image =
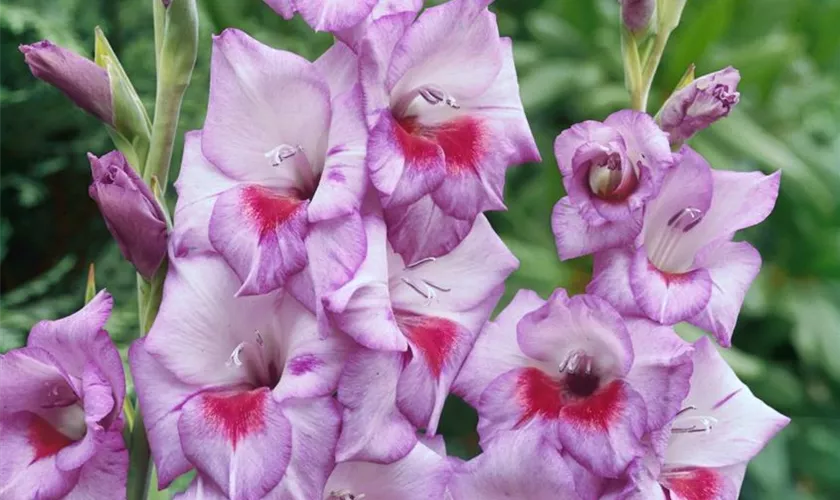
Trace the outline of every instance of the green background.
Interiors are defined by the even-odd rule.
[[[715,167],[737,170],[783,171],[781,192],[775,211],[764,224],[738,234],[759,248],[765,263],[745,302],[727,359],[758,396],[793,419],[791,425],[751,463],[741,497],[751,499],[840,498],[840,147],[840,0],[688,0],[682,23],[672,37],[656,81],[649,112],[655,111],[690,63],[696,63],[698,75],[732,65],[742,71],[741,102],[729,117],[690,141]],[[90,57],[95,24],[103,28],[151,113],[154,93],[151,1],[19,0],[4,2],[0,19],[2,93],[0,97],[0,195],[0,256],[2,260],[0,352],[22,345],[28,330],[38,319],[62,317],[81,306],[87,264],[95,261],[97,284],[112,291],[118,304],[108,330],[123,349],[135,328],[134,273],[120,256],[87,192],[90,174],[85,152],[102,154],[112,149],[103,126],[75,108],[56,90],[32,78],[16,46],[46,38]],[[589,279],[590,259],[559,263],[549,225],[551,207],[564,194],[551,147],[554,137],[570,124],[586,119],[599,119],[630,104],[622,80],[617,0],[498,0],[493,6],[502,34],[513,38],[523,102],[544,161],[509,170],[506,199],[510,211],[491,215],[495,227],[521,261],[521,268],[509,281],[507,300],[518,288],[533,288],[545,296],[558,286],[580,293]],[[259,0],[199,0],[202,24],[199,60],[182,116],[181,131],[200,128],[206,107],[210,35],[230,26],[244,29],[261,41],[314,59],[332,42],[329,35],[313,33],[299,18],[286,23]],[[441,426],[452,453],[467,456],[476,452],[475,413],[462,403],[450,401]],[[178,167],[182,137],[180,133],[174,164]],[[688,338],[699,333],[679,326]]]

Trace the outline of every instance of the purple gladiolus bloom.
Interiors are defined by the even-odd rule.
[[[358,211],[366,185],[364,162],[366,133],[360,102],[360,92],[349,76],[355,74],[355,54],[338,44],[314,64],[290,53],[269,48],[237,30],[229,29],[214,39],[211,69],[210,102],[203,132],[188,134],[181,175],[176,184],[179,194],[175,220],[180,252],[211,248],[222,255],[242,281],[238,295],[264,294],[280,288],[311,261],[319,262],[311,269],[317,290],[348,280],[364,257],[364,232]]]
[[[657,499],[736,500],[748,461],[755,457],[765,444],[788,424],[790,420],[756,398],[736,376],[717,352],[709,339],[703,338],[695,343],[693,355],[694,370],[688,395],[675,419],[652,436],[653,449],[646,458],[630,468],[631,481],[617,494],[604,497],[637,500]]]
[[[292,491],[304,498],[318,498],[334,465],[334,454],[341,414],[330,394],[335,391],[348,343],[340,334],[321,340],[314,315],[288,294],[277,292],[257,297],[234,297],[240,281],[219,256],[196,254],[180,258],[172,256],[159,315],[148,335],[131,346],[130,361],[161,488],[192,468],[230,499],[271,497],[288,498]]]
[[[520,102],[510,40],[499,36],[494,15],[487,10],[488,1],[452,0],[444,4],[425,10],[413,24],[406,25],[406,13],[384,16],[371,23],[359,50],[360,75],[365,97],[367,122],[370,128],[367,163],[368,171],[385,209],[390,241],[396,251],[408,261],[445,254],[465,237],[477,215],[483,211],[506,209],[502,200],[505,172],[508,166],[540,159]]]
[[[518,262],[494,232],[484,216],[478,218],[469,235],[448,255],[405,262],[387,243],[385,226],[378,217],[370,216],[365,218],[368,246],[366,259],[354,278],[345,285],[324,298],[325,308],[336,327],[350,335],[362,346],[350,358],[339,385],[338,399],[345,406],[343,427],[337,453],[338,460],[367,460],[385,462],[396,460],[410,451],[416,441],[416,429],[424,428],[429,436],[434,434],[450,386],[482,325],[486,321],[502,292],[504,280],[518,266]]]
[[[521,291],[495,321],[485,326],[455,383],[455,391],[478,409],[481,446],[488,445],[507,432],[526,430],[540,432],[547,447],[566,453],[590,471],[602,477],[618,477],[633,460],[644,454],[643,435],[652,429],[658,429],[672,418],[687,393],[691,371],[690,346],[679,339],[671,329],[643,320],[625,321],[602,299],[585,295],[568,298],[563,290],[557,290],[547,302],[531,291]]]
[[[722,70],[702,76],[676,92],[666,101],[659,116],[659,123],[663,131],[667,132],[671,143],[679,145],[690,138],[697,132],[707,127],[716,121],[728,115],[731,110],[739,101],[740,95],[736,89],[741,77],[738,71],[730,66]]]
[[[685,145],[680,151],[681,159],[678,165],[670,171],[657,198],[649,203],[645,210],[642,232],[634,247],[624,247],[595,254],[594,279],[587,287],[588,292],[606,298],[623,314],[644,316],[665,325],[687,321],[712,333],[721,345],[729,346],[738,314],[748,288],[760,270],[761,258],[756,249],[746,242],[733,242],[732,237],[737,230],[755,225],[765,219],[773,209],[778,194],[780,171],[767,176],[759,172],[748,173],[713,170],[701,156]]]
[[[26,346],[0,355],[0,494],[1,498],[79,498],[103,500],[125,496],[128,456],[122,437],[123,420],[122,409],[125,393],[124,373],[119,353],[103,327],[110,315],[113,301],[108,292],[102,291],[81,310],[65,318],[37,323],[30,332]]]
[[[71,51],[58,46],[47,40],[43,40],[34,44],[19,46],[34,76],[52,85],[60,90],[78,106],[108,125],[114,126],[113,106],[109,79],[106,69],[97,66],[94,62]]]
[[[561,133],[555,141],[554,150],[568,195],[559,201],[553,210],[552,223],[559,255],[564,260],[584,255],[631,242],[638,234],[641,228],[642,208],[647,201],[657,195],[666,172],[672,167],[674,160],[666,136],[649,116],[638,111],[624,110],[612,114],[604,122],[586,121],[575,125]]]
[[[151,191],[119,151],[113,151],[99,158],[91,154],[87,154],[90,161],[93,180],[89,188],[89,195],[97,204],[108,228],[120,248],[122,255],[134,265],[139,273],[147,279],[151,278],[159,267],[166,253],[167,229],[163,211],[155,199]]]

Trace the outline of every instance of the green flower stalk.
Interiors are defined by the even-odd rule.
[[[142,170],[143,180],[150,185],[158,201],[163,201],[183,97],[190,82],[197,56],[198,40],[198,14],[195,0],[153,0],[157,78],[156,102],[149,149]],[[150,478],[150,452],[140,406],[136,410],[130,440],[131,457],[127,489],[129,500],[145,500],[148,494]],[[156,317],[160,303],[167,266],[165,261],[148,282],[138,275],[138,300],[140,324],[140,335],[146,335]]]
[[[173,147],[183,96],[190,82],[197,56],[198,40],[198,14],[195,0],[171,0],[167,2],[160,0],[154,0],[155,20],[162,19],[162,28],[156,29],[157,69],[157,91],[152,136],[152,142],[142,175],[148,183],[154,175],[162,186],[166,186]]]

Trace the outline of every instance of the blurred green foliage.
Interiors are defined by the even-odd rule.
[[[689,0],[680,26],[672,37],[650,99],[653,113],[690,63],[696,63],[698,75],[732,64],[742,72],[741,102],[733,114],[690,141],[716,167],[741,170],[783,171],[781,192],[775,212],[761,226],[742,232],[762,253],[765,267],[747,297],[727,359],[758,396],[793,418],[792,424],[750,465],[742,496],[751,499],[840,499],[840,202],[840,0]],[[23,344],[27,330],[38,320],[66,315],[82,304],[87,262],[96,262],[97,283],[114,293],[118,306],[108,328],[123,349],[136,328],[134,274],[120,257],[86,191],[90,170],[84,152],[104,153],[111,149],[104,129],[65,100],[60,93],[31,77],[16,46],[45,38],[91,56],[95,24],[103,27],[151,113],[154,90],[151,1],[5,0],[0,19],[2,74],[0,145],[0,256],[2,260],[0,353]],[[517,288],[533,288],[545,296],[558,285],[580,293],[589,279],[590,260],[559,263],[549,225],[551,209],[564,192],[552,153],[553,137],[574,122],[600,118],[630,103],[624,87],[619,46],[618,7],[616,0],[498,0],[494,5],[502,34],[513,38],[522,97],[544,161],[510,170],[506,198],[510,211],[491,215],[492,221],[522,264],[509,283],[509,298]],[[199,61],[183,110],[181,131],[201,127],[207,99],[210,35],[228,27],[242,28],[266,43],[315,59],[332,41],[328,35],[313,33],[299,18],[286,23],[260,1],[200,0],[202,21]],[[466,457],[477,451],[474,411],[455,399],[446,408],[442,426],[452,452]],[[692,339],[700,333],[681,325],[680,332]]]

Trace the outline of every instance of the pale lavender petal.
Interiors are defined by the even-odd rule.
[[[256,332],[262,331],[267,337],[277,299],[276,295],[253,297],[234,297],[239,285],[237,277],[219,256],[197,256],[171,260],[164,288],[163,299],[157,318],[145,340],[145,348],[168,370],[185,383],[198,386],[248,383],[250,379],[246,371],[230,362],[232,353],[243,342],[256,341]]]
[[[634,363],[626,379],[644,400],[647,411],[647,429],[658,429],[665,425],[678,413],[689,390],[689,383],[693,368],[691,346],[680,338],[670,327],[665,327],[644,319],[625,320],[629,332],[635,355]]]
[[[492,321],[486,323],[478,337],[473,348],[453,384],[453,392],[462,397],[473,406],[477,408],[481,393],[496,377],[514,368],[528,364],[528,359],[520,350],[516,336],[516,325],[524,315],[541,307],[546,302],[534,292],[529,290],[519,290],[510,304]]]
[[[453,500],[498,500],[518,498],[532,500],[578,499],[576,492],[572,474],[558,452],[535,433],[528,431],[508,432],[494,442],[480,455],[457,468],[454,474],[450,489]]]
[[[314,190],[314,179],[324,164],[331,113],[329,87],[313,64],[294,54],[270,48],[238,30],[228,28],[213,40],[209,105],[203,133],[202,150],[205,156],[224,173],[237,180],[278,188]],[[283,161],[275,161],[272,152],[284,144],[298,151]]]
[[[408,346],[404,337],[396,323],[391,305],[387,265],[387,243],[385,239],[385,225],[379,217],[369,216],[364,219],[367,246],[365,259],[351,280],[338,289],[325,295],[323,301],[325,309],[331,316],[337,327],[355,339],[359,343],[372,349],[393,350],[406,350]]]
[[[402,369],[404,355],[400,353],[379,352],[362,349],[350,357],[339,384],[338,400],[343,406],[343,424],[336,454],[338,462],[353,461],[366,461],[378,463],[389,463],[404,457],[414,446],[417,441],[415,429],[399,411],[396,406],[397,383]]]
[[[308,209],[309,222],[316,222],[348,215],[359,211],[367,185],[365,161],[367,136],[362,107],[360,86],[356,85],[349,91],[333,99],[334,110],[330,127],[328,150],[324,168],[320,181]]]
[[[608,301],[617,311],[626,316],[645,316],[637,304],[630,283],[630,268],[635,253],[631,247],[613,249],[596,253],[593,260],[593,277],[586,288],[586,292],[600,297]]]
[[[427,314],[444,310],[451,312],[469,311],[483,303],[510,274],[518,268],[519,262],[495,232],[486,217],[480,215],[475,221],[468,235],[453,249],[445,255],[433,258],[429,256],[413,261],[404,261],[393,255],[389,260],[389,279],[391,283],[391,300],[395,309],[412,311],[418,314]],[[429,299],[416,291],[418,286],[422,290],[428,288],[436,291]],[[481,318],[478,328],[487,318]]]
[[[702,252],[697,263],[708,271],[712,284],[712,293],[706,308],[695,316],[688,319],[689,322],[712,333],[720,345],[728,348],[731,344],[731,337],[745,296],[752,282],[759,273],[761,266],[761,257],[757,250],[746,242],[726,242]]]
[[[600,225],[591,225],[586,219],[581,216],[579,209],[572,205],[568,197],[564,197],[554,206],[551,222],[559,257],[566,260],[626,245],[632,243],[641,230],[641,212],[626,220],[614,222],[605,222]]]
[[[174,255],[180,257],[198,253],[216,253],[209,240],[210,218],[217,198],[222,193],[236,186],[238,183],[224,174],[202,155],[202,131],[190,131],[185,134],[183,157],[178,178],[174,184],[178,197],[174,213],[174,227],[170,239]]]
[[[440,455],[422,443],[417,443],[406,456],[390,464],[379,464],[370,462],[354,461],[338,464],[330,476],[324,491],[327,498],[340,497],[341,492],[347,495],[364,494],[365,498],[380,499],[423,500],[445,498],[444,494],[449,472],[445,456]]]
[[[592,295],[579,295],[569,299],[563,290],[553,295],[542,307],[525,315],[517,325],[517,341],[522,352],[530,358],[557,366],[564,366],[577,351],[591,357],[591,370],[596,373],[617,377],[625,376],[632,366],[634,354],[629,334],[620,315],[604,300]]]
[[[128,472],[129,458],[122,433],[111,431],[100,438],[96,453],[81,469],[78,482],[72,491],[64,498],[70,500],[105,500],[115,498],[123,498],[126,494],[126,481]]]
[[[389,241],[394,249],[398,253],[408,262],[415,262],[427,257],[436,257],[447,254],[461,242],[471,229],[473,222],[452,217],[444,213],[438,205],[434,203],[431,195],[427,195],[416,202],[407,206],[395,208],[385,212]]]
[[[478,97],[460,101],[461,109],[468,109],[471,114],[488,118],[499,124],[493,148],[506,151],[509,164],[518,164],[530,162],[539,163],[541,158],[526,118],[521,100],[512,47],[512,40],[504,36],[500,39],[502,54],[502,66],[493,84]]]
[[[670,466],[721,467],[739,464],[750,460],[763,448],[766,443],[789,423],[790,419],[780,414],[755,397],[752,393],[738,378],[717,351],[711,341],[704,337],[694,344],[694,370],[691,380],[691,389],[682,406],[690,409],[679,416],[672,425],[672,434],[664,461]],[[693,427],[699,429],[709,428],[708,432],[675,432],[676,429],[689,429]]]
[[[291,19],[295,12],[299,13],[307,23],[316,31],[334,31],[348,28],[362,21],[370,12],[377,0],[362,0],[350,2],[342,0],[265,0],[267,4],[286,19]]]
[[[708,270],[701,268],[682,273],[671,273],[660,271],[649,260],[644,249],[638,249],[635,254],[631,263],[629,280],[633,294],[639,307],[651,319],[665,325],[671,325],[688,319],[699,313],[708,305],[712,291],[712,283]]]
[[[139,403],[143,410],[143,417],[152,456],[157,473],[159,489],[165,488],[175,479],[193,468],[185,456],[180,443],[178,431],[178,422],[183,404],[196,393],[201,391],[203,387],[186,385],[171,373],[146,350],[145,344],[149,338],[141,338],[133,343],[129,351],[129,360]]]
[[[283,405],[283,413],[292,425],[291,436],[292,458],[280,483],[266,498],[291,498],[320,499],[329,475],[335,464],[334,458],[336,442],[341,424],[341,415],[335,400],[328,397],[320,398],[287,400]]]
[[[396,99],[432,81],[460,100],[480,95],[491,86],[501,69],[502,63],[502,50],[494,15],[486,9],[488,0],[455,0],[442,5],[426,9],[408,29],[394,50],[385,81],[387,87]]]
[[[61,368],[56,358],[46,351],[37,347],[23,347],[0,355],[0,391],[4,395],[0,404],[0,415],[4,418],[22,411],[38,411],[42,406],[59,407],[70,405],[77,401],[81,388],[74,379]]]
[[[276,311],[277,318],[275,327],[285,338],[285,364],[282,368],[279,383],[274,387],[272,394],[275,401],[281,402],[289,398],[308,398],[331,395],[336,389],[351,342],[344,335],[336,334],[324,338],[320,335],[315,316],[291,296],[285,295]]]

